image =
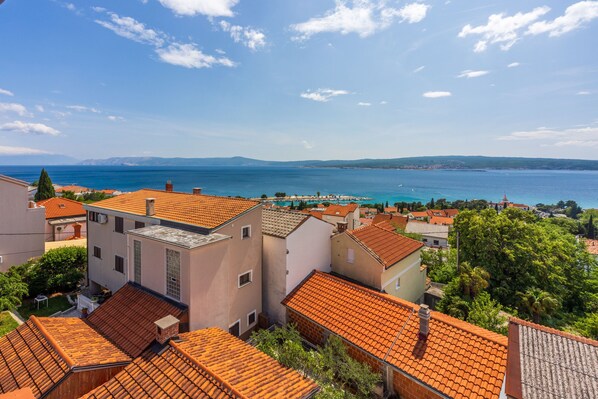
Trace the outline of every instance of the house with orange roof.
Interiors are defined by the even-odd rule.
[[[157,323],[156,344],[138,357],[121,372],[105,383],[82,397],[81,399],[167,399],[190,398],[217,399],[308,399],[314,397],[319,390],[318,384],[296,371],[282,365],[261,351],[218,328],[205,329],[179,334],[175,324],[171,324],[174,328],[169,332],[159,327],[160,323],[176,321],[176,318],[166,319]]]
[[[65,186],[61,186],[55,189],[56,195],[61,196],[64,192],[68,191],[74,193],[75,196],[80,196],[87,193],[91,192],[92,190],[86,187],[81,186],[77,185],[67,185]]]
[[[0,394],[7,394],[8,398],[18,397],[16,392],[29,389],[34,398],[63,399],[75,399],[102,384],[119,373],[133,359],[99,333],[83,320],[78,318],[52,318],[31,316],[29,320],[4,336],[0,338]]]
[[[332,272],[344,276],[374,289],[402,298],[412,301],[416,301],[423,297],[425,289],[426,275],[425,267],[421,266],[421,253],[422,243],[397,233],[388,220],[371,226],[363,226],[355,230],[343,232],[332,237]]]
[[[77,201],[59,197],[55,197],[37,202],[37,205],[45,208],[46,222],[45,233],[45,242],[59,241],[86,237],[87,225],[87,220],[86,213],[82,203]]]
[[[45,250],[44,242],[45,214],[44,208],[38,207],[36,203],[28,199],[28,183],[0,174],[0,272],[5,272],[12,266],[22,264],[33,258],[43,255]]]
[[[409,219],[413,219],[421,221],[427,221],[430,216],[428,212],[426,211],[413,211],[408,214]]]
[[[360,224],[359,220],[360,216],[360,209],[358,204],[354,203],[344,205],[332,204],[323,212],[322,217],[323,220],[332,224],[336,227],[339,232],[347,229],[350,230],[357,228]]]
[[[454,219],[450,217],[438,216],[434,216],[430,218],[429,223],[435,225],[439,225],[452,226],[454,222]]]
[[[409,220],[408,216],[399,215],[395,214],[380,214],[375,216],[371,224],[378,224],[382,222],[387,221],[394,227],[394,230],[399,229],[405,231],[407,224]]]
[[[507,337],[429,309],[426,305],[419,305],[369,289],[336,276],[314,271],[301,285],[284,300],[289,320],[295,324],[302,336],[315,345],[322,345],[330,334],[335,334],[345,343],[351,356],[382,375],[386,392],[398,394],[400,398],[434,399],[446,398],[463,399],[493,399],[504,398],[504,383],[507,366]]]
[[[174,192],[172,184],[168,182],[164,191],[145,189],[125,194],[84,206],[88,213],[88,277],[92,294],[107,290],[114,292],[131,281],[189,307],[189,320],[190,330],[214,326],[222,328],[237,336],[248,336],[257,324],[257,316],[262,310],[262,208],[259,202],[245,199],[204,195],[198,187],[191,193]]]

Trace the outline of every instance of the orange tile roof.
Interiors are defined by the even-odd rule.
[[[447,217],[454,217],[458,215],[459,214],[459,210],[457,209],[444,209],[444,211]]]
[[[358,204],[352,203],[345,205],[331,204],[323,213],[324,215],[345,217],[349,214],[355,211],[359,206]]]
[[[323,212],[321,211],[309,211],[309,214],[320,220],[322,220],[322,216]]]
[[[384,210],[385,213],[394,213],[398,212],[398,211],[397,207],[385,207]]]
[[[362,225],[368,226],[372,224],[373,220],[374,219],[368,218],[360,218],[359,220]]]
[[[27,388],[24,388],[9,392],[5,394],[0,394],[0,399],[35,399],[33,392],[30,388],[26,387]]]
[[[354,230],[345,232],[349,237],[353,239],[372,254],[385,268],[390,267],[421,248],[423,243],[394,232],[377,225],[371,225],[358,228]]]
[[[416,379],[433,389],[451,398],[464,399],[498,398],[506,371],[507,337],[433,311],[429,323],[430,333],[425,341],[418,337],[419,329],[418,306],[407,301],[371,290],[325,273],[314,271],[311,275],[282,302],[287,308],[300,314],[365,351]]]
[[[586,239],[585,242],[587,250],[590,254],[597,255],[598,255],[598,240]]]
[[[21,388],[30,387],[36,398],[46,394],[52,389],[72,370],[78,367],[119,365],[130,362],[130,358],[89,326],[83,320],[76,318],[38,318],[32,315],[28,321],[0,339],[0,393],[7,393]]]
[[[90,189],[82,186],[74,185],[66,185],[68,186],[63,186],[55,190],[56,193],[61,193],[65,191],[70,191],[74,193],[83,193],[91,191]]]
[[[434,216],[432,217],[431,217],[429,222],[430,224],[447,225],[453,225],[454,221],[453,218],[447,217]]]
[[[219,226],[253,208],[260,205],[259,201],[254,201],[237,198],[202,195],[195,195],[191,194],[148,189],[144,189],[132,193],[124,194],[88,205],[95,208],[106,209],[145,216],[146,212],[146,198],[155,198],[155,217],[160,219],[195,225],[211,229]]]
[[[415,218],[419,218],[419,217],[423,218],[428,217],[430,216],[427,211],[422,211],[424,212],[410,212],[411,215]]]
[[[164,351],[148,350],[112,379],[83,397],[87,399],[115,399],[142,398],[153,399],[191,397],[196,398],[212,398],[269,399],[282,398],[297,399],[311,397],[319,388],[314,382],[302,376],[297,372],[280,364],[276,361],[248,344],[217,328],[211,328],[188,333],[180,334],[178,340],[171,340]]]
[[[110,298],[88,316],[87,321],[96,329],[107,337],[126,353],[133,357],[139,356],[152,342],[155,336],[155,327],[154,322],[166,316],[171,315],[181,320],[187,312],[186,307],[182,305],[178,306],[163,299],[157,294],[152,293],[130,282],[120,289]]]
[[[171,343],[175,348],[187,353],[214,373],[220,379],[230,385],[238,392],[248,398],[272,399],[281,398],[305,398],[310,396],[319,388],[313,381],[300,375],[297,371],[284,366],[256,348],[218,328],[210,328],[181,334],[181,342]],[[240,363],[239,359],[244,359]]]
[[[381,214],[375,216],[372,224],[378,224],[385,221],[387,221],[395,228],[391,230],[396,231],[396,228],[399,228],[404,231],[406,227],[409,220],[408,216],[396,215],[389,215]]]
[[[55,197],[37,202],[37,206],[45,206],[46,219],[62,218],[69,217],[86,216],[86,212],[81,202],[60,197]]]

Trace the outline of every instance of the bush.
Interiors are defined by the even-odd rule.
[[[23,282],[20,276],[10,273],[0,273],[0,311],[11,309],[20,306],[23,297],[28,294],[27,284]]]

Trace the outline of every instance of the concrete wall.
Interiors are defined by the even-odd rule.
[[[422,235],[422,240],[424,244],[425,245],[429,247],[438,248],[448,248],[448,239],[436,237],[434,236]],[[435,241],[439,241],[436,244]]]
[[[57,225],[50,225],[49,222],[51,220],[46,220],[45,227],[45,242],[59,241],[66,240],[74,235],[74,223],[69,223]],[[81,237],[83,238],[87,236],[87,224],[84,220],[78,223],[82,225],[81,226]],[[59,232],[58,227],[62,228]]]
[[[2,259],[0,266],[0,272],[6,271],[9,267],[24,263],[31,258],[43,255],[44,249],[45,208],[28,208],[28,186],[0,177],[0,233],[5,235],[0,235],[0,255]]]
[[[421,251],[419,250],[386,270],[382,275],[382,289],[391,295],[416,303],[423,297],[425,290],[426,270],[420,271],[421,261]],[[400,288],[396,289],[396,282],[400,277]]]
[[[380,290],[382,287],[382,275],[384,268],[381,264],[360,245],[346,234],[342,233],[331,238],[332,248],[332,271],[362,283],[366,285]],[[348,262],[348,250],[352,248],[354,255],[354,263]]]
[[[286,295],[286,274],[288,269],[287,264],[287,250],[286,239],[264,235],[263,238],[263,299],[262,297],[263,310],[272,322],[283,322],[286,318],[286,313],[280,303]]]

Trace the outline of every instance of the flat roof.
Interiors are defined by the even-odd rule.
[[[230,236],[216,233],[205,235],[160,225],[153,225],[150,226],[128,231],[129,234],[143,237],[189,249],[193,249],[231,238]]]

